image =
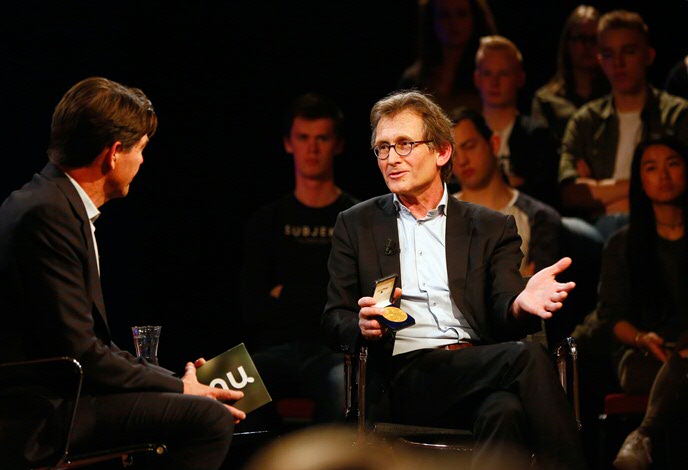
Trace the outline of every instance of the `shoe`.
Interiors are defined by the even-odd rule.
[[[651,443],[650,438],[635,430],[627,436],[613,463],[614,468],[620,470],[644,470],[648,468],[652,462],[651,453]]]

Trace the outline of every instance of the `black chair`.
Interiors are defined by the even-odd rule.
[[[150,443],[107,449],[81,454],[70,453],[70,440],[77,402],[80,396],[83,376],[82,368],[76,360],[66,357],[0,364],[0,469],[64,469],[75,468],[120,458],[123,467],[129,466],[133,463],[132,455],[139,453],[165,454],[167,450],[163,444]]]
[[[356,420],[357,424],[359,442],[364,443],[370,432],[384,439],[394,439],[404,444],[419,448],[446,451],[469,452],[473,450],[473,436],[469,430],[439,428],[391,423],[366,423],[366,371],[368,356],[368,349],[365,345],[360,347],[357,361],[352,360],[351,354],[346,356],[345,369],[347,389],[346,402],[346,414],[347,420]],[[569,337],[565,339],[555,348],[556,364],[562,386],[573,403],[574,411],[579,430],[581,429],[578,372],[578,353],[575,340]],[[566,367],[569,361],[573,367]]]

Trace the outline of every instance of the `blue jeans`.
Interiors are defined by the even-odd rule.
[[[285,397],[304,397],[312,399],[316,404],[315,421],[321,423],[342,420],[344,415],[345,397],[344,358],[341,353],[336,353],[325,346],[317,343],[287,342],[252,354],[252,358],[274,402]]]
[[[594,226],[603,238],[606,241],[617,231],[625,226],[629,223],[629,213],[616,213],[614,214],[606,214],[599,217],[595,222]]]

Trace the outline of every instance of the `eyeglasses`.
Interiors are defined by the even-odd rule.
[[[394,149],[397,154],[401,157],[408,156],[412,152],[415,145],[420,144],[426,144],[432,142],[431,140],[416,141],[402,140],[394,144],[382,143],[373,147],[373,151],[376,157],[381,160],[389,158],[391,149]]]

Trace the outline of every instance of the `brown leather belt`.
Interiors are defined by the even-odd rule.
[[[474,346],[472,343],[465,341],[452,344],[451,344],[440,347],[440,349],[451,350],[458,350],[468,348]]]

